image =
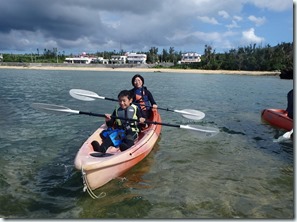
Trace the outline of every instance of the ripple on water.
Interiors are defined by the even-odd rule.
[[[73,161],[77,150],[88,137],[105,119],[79,115],[52,115],[32,109],[30,103],[41,102],[62,105],[75,109],[100,113],[109,113],[116,104],[109,101],[84,102],[73,99],[68,93],[71,88],[78,88],[90,90],[110,98],[116,98],[118,92],[124,88],[130,89],[133,73],[113,72],[16,70],[2,70],[0,72],[1,83],[0,130],[0,213],[3,217],[16,218],[186,218],[292,218],[294,214],[294,159],[292,143],[273,143],[278,132],[262,122],[260,116],[261,110],[268,107],[286,107],[286,94],[292,87],[292,83],[272,77],[264,77],[225,75],[205,75],[157,73],[142,73],[159,106],[174,109],[193,109],[203,111],[206,115],[203,120],[193,123],[176,113],[161,111],[162,119],[165,123],[182,124],[193,124],[197,126],[209,126],[219,128],[221,132],[212,138],[203,138],[197,132],[171,127],[163,127],[161,137],[151,154],[144,160],[121,177],[114,180],[94,192],[98,195],[102,192],[107,193],[104,198],[97,200],[92,199],[82,191],[83,186],[80,173],[73,168]],[[111,76],[123,84],[110,88]]]

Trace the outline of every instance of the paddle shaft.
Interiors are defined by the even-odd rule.
[[[114,101],[119,101],[116,99],[104,97],[99,97],[102,98],[105,100]],[[152,106],[138,103],[134,103],[133,101],[133,104],[137,105],[144,106],[152,108]],[[159,108],[158,106],[158,109],[170,111],[175,112],[172,110],[170,110],[166,108]]]
[[[170,110],[172,109],[158,107],[157,109],[162,110],[173,112],[175,112],[175,110]],[[134,103],[133,101],[133,104],[147,107],[154,108],[152,106],[138,103]],[[119,101],[117,100],[112,98],[102,97],[106,100],[113,101]]]
[[[192,115],[194,114],[188,113],[183,113],[182,111],[169,109],[170,108],[163,108],[158,106],[157,109],[171,112],[180,113]],[[113,101],[117,101],[119,100],[111,98],[105,97],[97,97],[105,100]],[[148,108],[152,108],[154,107],[149,105],[137,103],[133,102],[133,104],[141,106],[150,107]]]
[[[106,115],[104,114],[100,114],[89,112],[79,111],[78,114],[88,115],[91,116],[102,117],[106,117]],[[111,118],[124,120],[133,121],[140,122],[139,120],[130,118],[119,117],[115,116],[111,116]]]
[[[116,99],[105,97],[99,96],[101,97],[97,97],[99,98],[110,101],[114,101],[118,102],[118,100]],[[133,104],[137,105],[144,106],[152,108],[152,106],[138,103],[134,103],[133,101]],[[170,111],[174,111],[172,110],[167,109],[163,108],[159,108],[158,106],[158,109]]]
[[[118,102],[118,100],[116,99],[104,97],[101,97],[105,100],[114,101]]]
[[[71,96],[77,99],[87,101],[91,101],[95,99],[100,99],[112,101],[118,101],[117,99],[100,96],[96,93],[91,91],[78,89],[71,89],[69,92]],[[205,115],[203,112],[195,110],[188,109],[182,110],[174,110],[167,108],[158,107],[159,110],[163,110],[177,113],[182,114],[185,118],[197,120],[203,119]],[[147,107],[152,108],[155,107],[148,104],[142,104],[134,102],[132,103],[139,106],[143,106]]]
[[[180,125],[165,123],[164,123],[153,121],[145,121],[145,123],[150,124],[160,125],[174,127],[180,128]]]
[[[58,105],[41,103],[33,103],[31,106],[36,109],[39,110],[46,112],[60,112],[76,114],[80,114],[98,117],[103,117],[107,118],[105,114],[101,114],[76,110],[73,110],[67,107]],[[181,125],[165,123],[153,121],[145,121],[142,123],[151,124],[156,124],[160,125],[173,127],[191,130],[198,131],[205,133],[218,133],[218,129],[203,128],[205,129],[200,128],[200,129],[194,126],[186,125]],[[119,119],[133,122],[137,122],[141,123],[141,121],[137,119],[126,118],[122,117],[111,116],[111,118],[115,119]]]
[[[150,107],[148,108],[153,108],[153,106],[142,104],[133,102],[133,104],[141,106]],[[175,110],[170,110],[172,109],[158,107],[157,109],[162,110],[173,112],[175,112]],[[113,101],[118,101],[118,100],[110,98],[107,98],[105,97],[106,100]]]
[[[144,121],[144,123],[149,124],[162,125],[167,126],[180,128],[180,125],[165,123],[158,122],[154,121]],[[101,114],[89,112],[80,111],[77,113],[84,115],[94,116],[99,117],[106,117],[105,114]],[[135,121],[140,122],[139,120],[128,118],[121,117],[111,116],[111,118],[125,120],[131,121]]]
[[[175,110],[170,110],[172,109],[159,107],[157,109],[166,111],[175,112]],[[148,107],[153,108],[153,106],[143,104],[137,103],[132,102],[134,103],[132,104]],[[116,99],[104,97],[101,97],[105,99],[105,100],[114,101],[119,101]]]
[[[210,130],[200,129],[194,128],[187,125],[182,125],[166,123],[159,122],[153,121],[144,121],[144,123],[148,124],[152,124],[166,126],[178,128],[193,130],[204,132],[208,132],[212,133],[215,131]],[[101,117],[107,117],[103,114],[99,114],[90,112],[79,111],[76,113],[80,114],[92,116]],[[111,118],[124,120],[129,121],[133,121],[140,122],[139,120],[135,119],[121,117],[111,116]]]
[[[78,114],[88,115],[91,116],[102,117],[106,117],[105,114],[100,114],[89,112],[79,111]],[[132,121],[140,122],[139,120],[130,118],[119,117],[115,116],[111,116],[111,118],[115,119],[119,119],[123,120]]]

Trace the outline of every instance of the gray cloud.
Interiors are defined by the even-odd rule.
[[[146,51],[153,46],[167,49],[172,46],[179,50],[187,50],[192,49],[196,51],[201,50],[210,38],[214,48],[220,48],[224,45],[229,45],[232,40],[228,35],[223,34],[229,31],[226,27],[231,21],[220,16],[218,12],[223,11],[231,16],[241,16],[242,9],[246,1],[236,0],[223,1],[219,2],[215,0],[206,1],[192,0],[183,1],[179,0],[152,0],[148,1],[142,0],[62,0],[41,1],[37,0],[0,0],[0,51],[7,51],[30,52],[39,49],[58,47],[62,51],[78,53],[82,51],[93,52],[107,50],[119,50],[121,46],[125,51]],[[211,18],[218,21],[215,25],[202,22],[197,18]],[[238,34],[250,29],[250,26],[244,30],[238,30]],[[274,6],[282,2],[278,0],[274,0]],[[216,39],[219,31],[222,35],[221,39]],[[283,9],[292,13],[292,7]],[[257,32],[255,28],[253,37],[257,37]],[[208,39],[198,37],[207,35]],[[266,6],[262,3],[261,8]]]

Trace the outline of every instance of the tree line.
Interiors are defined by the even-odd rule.
[[[218,53],[209,45],[205,45],[204,52],[201,56],[201,62],[184,64],[179,64],[178,61],[180,61],[182,57],[182,51],[176,52],[173,46],[168,49],[163,49],[160,54],[157,47],[153,47],[147,52],[136,52],[147,55],[147,63],[156,64],[156,67],[162,67],[162,63],[172,63],[174,64],[173,68],[192,69],[223,70],[236,70],[259,71],[271,71],[289,69],[293,69],[293,43],[284,43],[284,42],[272,47],[269,45],[264,46],[253,44],[243,47],[239,47],[236,49],[231,49],[227,52],[222,53]],[[72,54],[66,56],[64,51],[60,52],[56,47],[52,49],[44,49],[41,53],[38,48],[35,53],[27,54],[3,54],[3,62],[42,63],[63,63],[66,57],[73,57]],[[123,49],[118,52],[114,51],[95,52],[92,56],[102,57],[110,60],[112,55],[124,55]]]
[[[219,69],[226,70],[236,70],[259,71],[271,71],[289,69],[293,69],[293,58],[294,52],[293,43],[282,43],[272,47],[269,44],[264,47],[258,46],[255,43],[245,47],[238,47],[238,49],[232,49],[228,52],[222,53],[215,53],[211,46],[205,46],[204,55],[203,55],[199,64],[192,64],[190,68],[197,68],[217,70]]]

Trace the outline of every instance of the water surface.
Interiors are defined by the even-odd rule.
[[[31,108],[31,103],[40,102],[67,106],[72,109],[102,113],[110,113],[115,106],[114,102],[102,100],[91,102],[77,101],[68,94],[69,90],[75,88],[90,90],[106,97],[116,98],[119,90],[132,88],[131,79],[135,73],[121,72],[12,70],[0,69],[1,86],[0,91],[0,168],[0,216],[7,218],[177,218],[292,218],[294,214],[294,199],[293,146],[292,142],[275,143],[274,139],[285,132],[273,128],[261,121],[260,112],[266,108],[286,108],[286,93],[293,88],[293,81],[280,79],[276,76],[257,76],[163,73],[143,73],[145,83],[153,93],[159,107],[175,109],[197,109],[207,114],[201,122],[193,122],[184,118],[180,114],[160,111],[164,123],[193,124],[220,128],[220,134],[211,138],[201,138],[197,132],[164,126],[160,139],[149,156],[121,177],[114,180],[94,192],[98,195],[102,192],[106,193],[105,198],[94,200],[84,192],[80,173],[74,169],[73,161],[77,151],[82,144],[104,120],[100,118],[78,115],[56,115],[40,112]]]

